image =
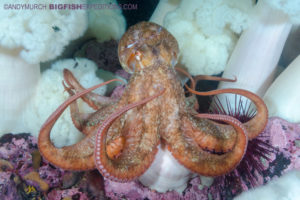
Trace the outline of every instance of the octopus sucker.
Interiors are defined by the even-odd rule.
[[[96,167],[103,176],[114,181],[124,182],[140,178],[141,183],[162,192],[174,189],[182,191],[192,173],[208,176],[218,176],[228,173],[237,167],[244,155],[249,141],[259,135],[266,126],[268,111],[263,101],[256,95],[246,90],[234,89],[227,89],[205,92],[196,92],[194,88],[197,80],[204,79],[223,81],[235,81],[230,79],[196,76],[194,81],[192,76],[179,69],[175,70],[175,66],[179,52],[177,41],[166,29],[154,23],[148,22],[141,22],[129,28],[120,40],[118,50],[119,60],[124,70],[132,74],[121,97],[113,100],[108,97],[104,97],[83,88],[70,71],[64,70],[64,76],[66,84],[65,88],[71,97],[56,110],[44,124],[39,135],[39,148],[45,158],[55,165],[65,169],[82,170],[88,170]],[[245,124],[230,116],[200,113],[196,112],[197,104],[194,95],[213,95],[227,92],[242,95],[252,100],[257,109],[256,116]],[[85,134],[85,138],[76,144],[68,147],[57,148],[52,145],[49,135],[52,127],[63,110],[70,104],[71,108],[71,115],[75,126]],[[192,81],[192,87],[185,86],[193,96],[186,97],[183,87],[175,71],[186,74]],[[81,98],[96,111],[87,115],[78,111],[76,99]],[[173,176],[169,176],[169,169],[174,169]]]
[[[194,151],[190,148],[186,148],[186,145],[182,145],[181,149],[173,149],[169,145],[169,149],[177,160],[192,171],[202,175],[209,176],[218,176],[227,173],[235,168],[239,163],[243,157],[247,147],[247,142],[248,140],[246,131],[244,127],[241,122],[240,122],[234,118],[229,118],[228,116],[222,115],[202,114],[198,114],[197,117],[205,118],[224,121],[229,124],[233,126],[237,134],[237,140],[233,148],[230,152],[225,153],[221,155],[213,154],[206,152],[202,150],[198,151]],[[179,151],[184,151],[185,153],[183,154]]]
[[[151,151],[147,152],[142,152],[142,156],[136,159],[136,162],[130,163],[126,163],[132,166],[126,166],[125,168],[118,164],[114,164],[114,160],[127,159],[121,156],[112,161],[107,154],[107,149],[105,144],[106,140],[106,135],[109,128],[112,123],[121,115],[127,111],[133,108],[146,103],[152,100],[156,97],[162,94],[165,90],[163,89],[162,91],[152,96],[146,98],[142,100],[135,103],[129,104],[117,111],[110,115],[102,124],[99,128],[96,138],[96,149],[100,149],[100,156],[95,156],[95,163],[98,170],[107,178],[112,178],[116,180],[123,181],[128,181],[136,178],[142,174],[152,162],[155,154],[149,154],[149,152],[158,151],[154,149],[156,149],[159,143],[159,141],[154,142]]]

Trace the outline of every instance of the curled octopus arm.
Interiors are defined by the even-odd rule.
[[[191,83],[190,89],[195,90],[196,86],[196,83],[201,80],[219,81],[232,82],[236,82],[236,77],[233,79],[226,78],[213,76],[205,75],[197,75],[194,77],[185,70],[179,67],[175,67],[175,69],[176,71],[181,73],[188,77],[190,79]]]
[[[113,100],[112,98],[100,95],[96,93],[91,92],[86,94],[81,97],[90,107],[96,110],[97,110],[101,108],[106,105],[111,104]],[[72,89],[76,91],[76,93],[86,90],[77,80],[72,73],[72,72],[66,69],[64,69],[63,74],[65,82],[66,82],[70,89]]]
[[[75,127],[81,132],[86,135],[88,135],[90,132],[89,133],[86,128],[85,130],[84,127],[88,122],[89,118],[95,113],[81,113],[79,110],[78,106],[77,101],[75,101],[70,104],[70,112],[72,121]],[[63,83],[64,90],[68,92],[70,96],[71,96],[75,95],[74,91],[70,88],[66,86],[64,82]]]
[[[194,140],[190,139],[189,133],[188,133],[183,129],[176,134],[170,135],[167,140],[168,145],[168,149],[172,152],[172,154],[179,162],[192,171],[199,174],[207,176],[217,176],[225,174],[229,172],[235,168],[239,164],[243,157],[245,153],[247,146],[248,141],[247,136],[247,132],[241,122],[234,118],[229,116],[224,115],[202,114],[196,114],[195,117],[215,120],[222,121],[227,123],[233,127],[236,135],[233,148],[229,151],[221,154],[210,152],[207,151],[198,146],[198,145]],[[176,143],[171,142],[176,140]]]
[[[144,122],[142,127],[138,127],[131,130],[130,129],[143,121],[143,119],[136,117],[139,122],[133,121],[124,122],[125,126],[121,127],[122,131],[116,131],[119,133],[125,133],[112,138],[108,138],[108,134],[110,130],[114,130],[115,128],[110,126],[114,126],[116,121],[118,125],[120,117],[126,112],[131,111],[140,105],[147,104],[143,106],[144,112],[148,112],[147,108],[144,108],[149,104],[147,102],[151,101],[164,93],[165,89],[151,96],[134,103],[129,104],[121,108],[109,116],[102,124],[99,128],[96,136],[95,147],[95,164],[100,173],[105,177],[115,181],[124,182],[132,180],[143,174],[149,167],[153,161],[158,150],[157,147],[159,144],[159,138],[157,134],[158,128],[152,125],[158,120],[154,118],[150,121]],[[153,116],[148,117],[157,117],[156,113],[153,113]],[[127,116],[126,119],[131,118]]]
[[[217,123],[204,118],[194,117],[198,114],[194,113],[193,112],[194,116],[186,116],[182,117],[182,123],[181,128],[182,132],[202,149],[208,152],[215,153],[225,153],[233,150],[236,141],[236,133],[232,126],[225,125]]]
[[[196,88],[196,85],[199,80],[204,80],[217,81],[234,82],[237,80],[235,76],[235,79],[231,79],[220,77],[211,76],[207,75],[198,75],[194,77],[187,72],[187,71],[182,68],[178,67],[175,67],[175,69],[176,71],[181,73],[188,77],[191,82],[191,86],[189,87],[193,90],[197,89]],[[197,110],[199,109],[199,105],[197,100],[195,96],[195,94],[191,93],[191,96],[187,97],[188,103],[192,105],[188,107],[191,107],[192,109],[190,110]],[[185,85],[187,87],[188,87],[186,83]]]
[[[249,140],[253,139],[259,135],[264,129],[266,126],[268,119],[268,111],[266,106],[264,102],[260,97],[253,93],[249,91],[241,89],[236,89],[232,88],[228,89],[224,89],[214,90],[206,92],[199,92],[192,89],[187,86],[186,87],[189,92],[193,93],[193,94],[206,96],[211,95],[221,94],[225,93],[229,93],[241,95],[249,99],[253,102],[256,107],[257,112],[255,116],[250,120],[242,125],[246,126],[245,127],[247,131]]]
[[[64,169],[73,170],[80,170],[93,169],[95,168],[93,155],[94,147],[94,141],[93,134],[89,135],[82,140],[76,144],[68,146],[62,148],[58,148],[54,146],[50,139],[51,130],[57,120],[64,111],[68,106],[79,98],[91,91],[97,88],[114,81],[122,81],[117,79],[115,79],[99,84],[88,89],[78,93],[70,97],[61,105],[57,108],[55,112],[50,115],[50,116],[42,126],[38,138],[38,147],[43,157],[54,165]],[[111,113],[112,108],[108,108],[102,111],[102,115],[107,115]]]

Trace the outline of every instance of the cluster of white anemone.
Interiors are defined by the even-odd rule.
[[[41,74],[41,63],[46,62],[54,62],[57,57],[60,56],[58,60],[65,56],[66,52],[70,50],[76,43],[75,39],[87,40],[92,37],[100,41],[106,41],[112,39],[118,40],[125,31],[126,23],[121,11],[117,9],[96,9],[88,10],[80,9],[76,10],[68,9],[49,9],[49,4],[117,4],[116,0],[16,0],[11,5],[28,5],[41,4],[46,5],[46,8],[40,9],[9,9],[4,4],[8,4],[8,2],[0,2],[0,9],[0,111],[0,136],[6,133],[11,133],[30,132],[37,137],[41,125],[50,114],[50,109],[53,112],[56,107],[66,99],[68,95],[63,94],[62,79],[62,68],[69,68],[75,73],[79,71],[82,73],[77,73],[77,78],[82,80],[89,75],[87,87],[100,81],[96,76],[96,66],[91,61],[85,60],[75,60],[71,59],[56,63],[52,68]],[[68,118],[63,117],[58,123],[64,129],[59,132],[54,130],[52,137],[56,145],[60,146],[72,144],[80,139],[80,134],[73,128],[72,121]],[[75,62],[79,63],[76,69],[73,67]]]

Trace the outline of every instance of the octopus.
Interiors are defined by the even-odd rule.
[[[116,100],[90,92],[96,88],[115,80],[86,89],[79,83],[70,71],[64,69],[64,87],[70,96],[47,120],[41,128],[38,139],[38,147],[43,157],[54,165],[67,170],[88,170],[97,169],[104,177],[113,181],[124,182],[131,181],[143,175],[153,162],[159,148],[168,150],[175,159],[183,166],[194,173],[207,176],[218,176],[223,175],[235,169],[242,159],[247,148],[248,141],[259,135],[266,126],[268,114],[266,106],[260,97],[248,91],[240,89],[224,89],[205,92],[196,92],[193,87],[187,87],[192,94],[186,97],[184,89],[177,75],[175,67],[179,54],[177,41],[166,29],[154,23],[148,22],[141,22],[128,29],[119,42],[118,50],[119,60],[122,66],[131,76],[121,97]],[[197,104],[192,100],[195,94],[200,95],[214,95],[223,93],[231,93],[245,96],[253,102],[257,110],[256,114],[249,122],[242,123],[236,119],[227,115],[200,113],[196,111]],[[50,133],[53,126],[64,110],[70,106],[73,125],[85,135],[83,139],[74,145],[58,148],[54,146],[50,139]],[[79,97],[96,111],[92,113],[81,113],[76,102]]]

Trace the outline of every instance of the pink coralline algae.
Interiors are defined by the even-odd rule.
[[[52,190],[48,195],[48,199],[55,200],[59,200],[64,199],[68,197],[70,198],[68,199],[85,200],[89,200],[89,199],[84,193],[80,192],[79,188],[71,188],[73,189],[61,190]]]
[[[60,169],[50,164],[45,160],[43,160],[37,149],[37,143],[36,139],[28,134],[21,134],[17,135],[7,134],[0,138],[0,199],[7,200],[38,199],[47,199],[52,200],[59,199],[75,199],[79,200],[98,199],[105,199],[104,194],[103,178],[99,173],[95,174],[95,172],[73,172]]]
[[[115,72],[115,75],[119,76],[127,80],[129,80],[131,75],[132,74],[130,74],[124,70],[122,69],[118,70]]]
[[[263,164],[263,169],[259,171],[252,170],[255,175],[256,181],[255,185],[259,186],[268,182],[272,179],[278,177],[292,169],[296,169],[300,170],[300,126],[297,124],[290,123],[279,118],[270,118],[266,128],[261,138],[259,139],[274,147],[273,151],[269,152],[269,159],[260,159]],[[200,178],[196,177],[189,182],[188,187],[184,190],[182,194],[172,191],[165,193],[160,193],[151,190],[141,185],[138,181],[126,183],[119,183],[108,180],[105,180],[105,190],[108,197],[112,199],[118,199],[125,198],[129,200],[146,199],[194,199],[232,199],[241,192],[250,189],[252,184],[246,178],[248,177],[237,178],[239,179],[233,178],[230,184],[220,186],[221,181],[216,178],[213,184],[209,187],[202,184]]]
[[[43,161],[37,149],[37,143],[36,139],[28,134],[21,134],[17,135],[7,134],[0,138],[0,157],[1,163],[0,178],[0,199],[44,199],[44,194],[49,188],[58,186],[62,179],[64,171],[56,168],[45,161]],[[45,174],[45,168],[47,168],[47,172]],[[9,175],[8,179],[5,178]]]
[[[36,139],[28,134],[21,134],[17,135],[7,134],[0,138],[0,199],[10,200],[33,199],[76,199],[80,200],[91,199],[104,199],[108,198],[117,200],[118,199],[139,200],[148,199],[152,200],[161,199],[187,199],[191,200],[196,199],[232,199],[241,192],[251,188],[251,184],[246,176],[239,179],[234,178],[230,179],[230,184],[225,185],[221,178],[216,178],[213,184],[209,187],[203,184],[198,176],[188,182],[188,187],[181,193],[173,191],[161,193],[151,190],[143,186],[137,181],[126,183],[119,183],[108,180],[103,181],[102,177],[97,171],[81,172],[72,172],[59,169],[42,159],[37,150]],[[256,185],[262,185],[292,169],[296,169],[300,170],[300,126],[286,121],[279,118],[270,118],[266,128],[260,139],[275,148],[269,155],[269,159],[260,159],[263,164],[263,168],[259,171],[253,171],[256,175]]]
[[[125,89],[126,86],[124,85],[120,85],[116,86],[110,95],[111,98],[116,99],[116,100],[121,98]],[[128,73],[124,70],[119,70],[115,72],[115,75],[120,76],[122,78],[123,78],[128,81],[130,77],[130,74]]]
[[[18,200],[22,198],[18,195],[17,191],[16,182],[12,179],[14,179],[14,175],[10,172],[5,172],[1,171],[0,174],[0,199],[11,199]]]
[[[110,97],[114,99],[118,99],[121,98],[122,95],[125,89],[125,86],[123,85],[120,85],[116,86],[116,87],[111,94]]]

